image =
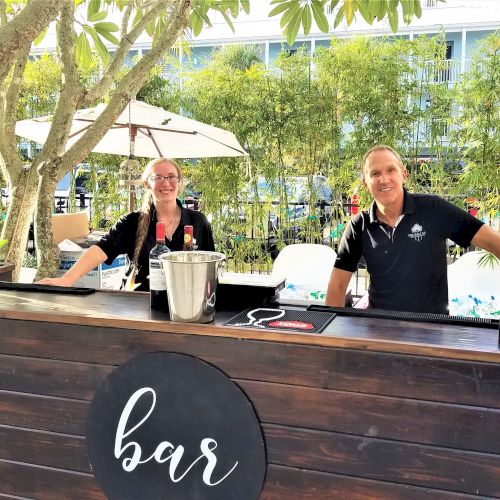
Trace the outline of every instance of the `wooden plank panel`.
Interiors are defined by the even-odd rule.
[[[500,411],[488,409],[375,396],[247,381],[236,381],[252,402],[262,423],[268,423],[345,433],[370,437],[375,437],[461,449],[494,453],[500,453],[500,438],[498,432],[500,425]],[[0,424],[83,435],[88,403],[81,401],[38,396],[0,391]]]
[[[262,423],[275,423],[295,427],[299,427],[390,439],[462,449],[496,453],[500,453],[500,411],[475,407],[436,403],[381,396],[376,396],[248,381],[237,381],[253,403]]]
[[[385,353],[380,353],[236,339],[116,329],[3,320],[0,324],[0,353],[117,365],[141,353],[159,350],[179,352],[196,356],[217,366],[233,378],[265,381],[358,392],[500,408],[500,364],[460,361]],[[15,368],[15,360],[1,369],[6,376]],[[88,375],[94,380],[96,369]]]
[[[29,463],[38,465],[71,470],[80,472],[91,473],[85,438],[76,436],[66,435],[44,431],[38,431],[0,425],[0,459],[12,461]]]
[[[296,468],[312,470],[429,488],[434,488],[486,496],[500,496],[500,456],[496,455],[460,451],[370,438],[268,425],[263,425],[268,463]],[[0,426],[0,459],[90,473],[85,438],[52,433]]]
[[[105,496],[100,489],[92,475],[42,467],[33,466],[0,460],[0,493],[33,498],[37,500],[106,500]]]
[[[89,403],[80,401],[33,395],[0,391],[0,424],[42,430],[78,435],[85,434],[86,417]]]
[[[461,494],[374,481],[323,473],[270,465],[267,470],[266,479],[259,500],[329,500],[334,499],[365,500],[369,498],[399,500],[407,500],[411,498],[430,500],[462,500],[475,499],[479,497]],[[40,500],[107,500],[100,489],[93,476],[60,470],[9,462],[0,460],[0,494],[20,496]]]
[[[477,499],[477,496],[463,494],[395,484],[338,475],[279,466],[271,465],[267,468],[266,478],[263,490],[259,498],[263,500],[361,500],[373,499],[382,500],[407,500],[411,499],[426,500],[456,500]]]
[[[484,454],[396,442],[373,438],[364,438],[342,434],[264,425],[268,461],[271,463],[305,469],[342,474],[392,482],[461,492],[484,496],[500,496],[500,455]]]
[[[91,400],[100,382],[116,367],[104,365],[63,361],[7,355],[0,355],[0,390],[5,390],[61,397],[66,397],[87,400]]]

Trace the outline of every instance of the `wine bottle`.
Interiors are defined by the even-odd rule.
[[[188,225],[184,226],[184,239],[183,250],[186,251],[190,251],[194,250],[193,230],[193,226],[191,225]]]
[[[159,256],[165,253],[170,252],[170,250],[165,244],[165,224],[159,221],[156,225],[156,244],[150,252],[149,261],[150,300],[151,308],[159,311],[168,312],[168,302],[165,276]]]

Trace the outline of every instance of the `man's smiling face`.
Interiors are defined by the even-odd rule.
[[[402,202],[404,196],[403,189],[403,184],[407,178],[407,171],[396,156],[390,150],[375,150],[367,157],[363,172],[363,180],[364,184],[377,203],[377,205],[385,207],[396,206]]]

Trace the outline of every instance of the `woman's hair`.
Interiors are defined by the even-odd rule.
[[[151,218],[152,210],[154,206],[153,198],[150,189],[147,190],[140,212],[138,225],[136,235],[136,242],[133,255],[132,264],[137,268],[140,253],[147,236]],[[178,163],[171,159],[162,157],[151,160],[146,166],[141,177],[145,186],[147,184],[148,178],[154,166],[164,162],[172,164],[176,168],[179,179],[179,186],[182,179],[181,169]]]
[[[364,171],[368,158],[373,152],[380,151],[388,151],[392,153],[398,161],[402,170],[404,167],[400,154],[393,148],[386,145],[376,145],[368,150],[364,155],[362,159],[360,164],[362,177],[364,177]]]

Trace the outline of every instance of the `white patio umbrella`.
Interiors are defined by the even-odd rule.
[[[165,110],[133,99],[93,150],[93,152],[114,154],[127,156],[131,153],[138,157],[200,158],[205,157],[230,157],[247,155],[233,133]],[[24,120],[16,122],[16,135],[29,139],[41,144],[46,141],[52,122],[52,115],[38,118]],[[68,148],[81,137],[92,123],[105,109],[106,104],[100,104],[93,108],[79,110],[75,113],[68,143]],[[131,149],[131,137],[134,144]]]

